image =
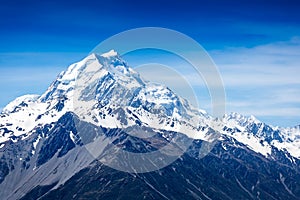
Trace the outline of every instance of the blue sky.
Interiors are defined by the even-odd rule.
[[[298,77],[300,58],[300,2],[287,0],[255,0],[247,1],[219,0],[199,1],[193,0],[177,1],[165,0],[139,1],[135,0],[125,1],[65,1],[24,1],[11,0],[2,3],[0,7],[0,107],[4,107],[8,102],[21,95],[28,93],[42,93],[55,78],[58,73],[63,70],[70,64],[81,59],[86,55],[101,41],[117,33],[133,28],[151,26],[170,28],[184,33],[198,41],[209,53],[219,68],[225,84],[227,95],[227,112],[234,111],[248,115],[253,114],[261,120],[274,125],[289,126],[300,124],[300,82]],[[129,56],[129,63],[137,64]]]

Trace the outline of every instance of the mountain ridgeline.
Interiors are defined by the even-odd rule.
[[[0,199],[125,199],[267,199],[300,200],[300,138],[299,127],[286,128],[274,127],[259,121],[254,116],[246,117],[236,113],[225,114],[222,119],[216,119],[190,105],[188,101],[179,96],[166,86],[146,81],[123,60],[114,50],[101,55],[91,54],[79,62],[70,65],[66,71],[59,74],[57,78],[42,95],[26,95],[18,98],[6,106],[0,115]],[[151,157],[139,157],[139,155],[156,155]],[[172,159],[168,162],[166,155]],[[212,124],[218,124],[217,128]],[[81,76],[82,82],[78,81]]]

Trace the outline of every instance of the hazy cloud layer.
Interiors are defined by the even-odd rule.
[[[227,92],[228,102],[228,110],[241,112],[247,114],[253,114],[264,119],[270,116],[278,117],[275,123],[279,125],[293,125],[300,124],[300,80],[299,76],[300,72],[300,38],[296,37],[289,41],[272,43],[258,46],[251,48],[230,48],[219,51],[212,51],[211,54],[219,68],[221,72]],[[293,116],[293,119],[286,122],[280,119]]]

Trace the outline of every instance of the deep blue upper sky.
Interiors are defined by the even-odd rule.
[[[285,125],[300,124],[300,117],[294,111],[300,107],[298,96],[293,96],[294,101],[288,101],[290,107],[286,108],[287,100],[281,100],[292,94],[299,93],[300,84],[296,81],[290,82],[285,79],[281,82],[268,81],[259,85],[255,84],[251,87],[251,81],[240,88],[241,83],[232,82],[229,77],[236,75],[237,79],[247,80],[241,77],[249,74],[253,71],[257,72],[266,67],[265,75],[270,70],[285,71],[290,80],[297,79],[291,76],[299,72],[296,64],[298,55],[291,55],[291,51],[300,50],[300,2],[296,0],[197,0],[159,0],[144,1],[133,0],[121,1],[113,0],[101,1],[97,0],[77,1],[67,1],[12,0],[1,2],[0,11],[0,108],[16,97],[26,93],[42,93],[54,78],[59,71],[63,70],[71,63],[79,60],[89,53],[99,42],[117,33],[133,28],[150,26],[170,28],[184,33],[198,41],[211,55],[224,74],[225,85],[227,84],[228,100],[233,103],[229,110],[250,114],[254,104],[261,98],[261,105],[268,104],[268,98],[278,97],[278,103],[269,108],[269,111],[281,107],[292,112],[283,113],[279,110],[268,115],[253,111],[258,117],[272,124]],[[293,90],[284,95],[277,95],[279,89],[286,92],[288,88]],[[231,69],[241,69],[240,74],[234,73]],[[266,76],[270,79],[278,79],[278,76]],[[237,62],[231,62],[233,57]],[[274,58],[280,58],[275,63]],[[272,91],[269,97],[267,91]],[[255,73],[252,77],[257,77]]]
[[[198,40],[206,49],[219,48],[226,46],[245,46],[250,47],[261,43],[265,43],[276,40],[285,40],[299,33],[300,14],[299,9],[299,1],[283,0],[263,0],[204,0],[184,0],[179,1],[169,0],[150,0],[140,1],[136,0],[118,1],[114,0],[104,1],[95,0],[81,1],[56,1],[11,0],[0,3],[0,24],[1,30],[0,34],[1,52],[20,51],[39,52],[43,51],[82,52],[88,51],[103,39],[117,33],[131,28],[149,26],[159,26],[178,30]]]

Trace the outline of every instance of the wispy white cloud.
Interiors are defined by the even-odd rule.
[[[300,84],[300,79],[297,77],[300,72],[300,38],[295,37],[289,41],[283,42],[278,42],[270,44],[262,45],[251,48],[231,48],[210,52],[221,72],[226,86],[242,86],[250,84],[260,86],[270,85],[268,86],[277,85]]]
[[[258,46],[250,48],[230,48],[210,52],[213,58],[220,70],[226,88],[228,100],[228,110],[240,112],[246,114],[252,114],[263,118],[267,116],[273,116],[274,124],[287,125],[292,126],[296,122],[300,123],[300,80],[299,76],[300,72],[300,38],[296,37],[288,41],[277,42]],[[287,117],[293,118],[296,120],[288,121],[281,120]]]
[[[227,106],[231,108],[232,109],[236,109],[240,111],[242,113],[246,115],[266,116],[281,117],[279,116],[287,117],[289,116],[298,117],[299,120],[300,107],[294,107],[289,105],[281,106],[280,105],[280,104],[273,103],[269,105],[266,105],[266,103],[259,103],[259,101],[255,102],[248,102],[236,100],[237,101],[231,101],[227,102]]]

